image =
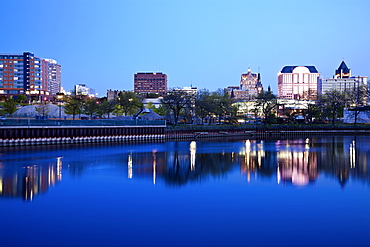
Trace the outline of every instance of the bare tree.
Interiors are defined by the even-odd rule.
[[[42,102],[40,105],[36,106],[36,110],[38,114],[44,117],[48,115],[49,111],[49,106],[47,102]]]
[[[174,124],[177,124],[179,119],[180,114],[183,112],[185,107],[189,107],[191,104],[192,100],[192,96],[190,95],[186,92],[181,90],[171,89],[167,93],[166,97],[165,95],[161,101],[161,102],[164,106],[166,108],[173,114],[174,118]]]
[[[354,124],[356,127],[358,120],[359,116],[363,109],[363,106],[365,106],[368,98],[369,91],[367,85],[362,85],[350,91],[345,91],[346,102],[346,106],[349,110],[350,115],[354,120]]]
[[[321,102],[331,117],[332,121],[332,124],[334,127],[336,118],[342,115],[343,114],[343,110],[346,103],[346,94],[337,90],[330,90],[323,94],[321,98]]]
[[[264,123],[265,125],[269,123],[271,123],[271,119],[273,114],[276,109],[277,103],[277,98],[270,90],[259,93],[256,97],[256,107],[261,111],[264,118]]]

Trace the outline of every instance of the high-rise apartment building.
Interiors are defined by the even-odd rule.
[[[45,59],[43,60],[47,63],[45,67],[47,68],[48,72],[48,73],[45,73],[45,75],[47,74],[48,78],[47,79],[49,83],[48,88],[51,95],[55,95],[61,91],[61,65],[58,64],[56,60],[52,59]]]
[[[353,76],[351,75],[351,71],[348,67],[344,61],[343,60],[336,71],[335,69],[335,74],[332,79],[323,79],[319,87],[319,92],[323,94],[331,90],[335,90],[343,92],[348,91],[352,91],[356,90],[360,87],[363,86],[367,87],[367,85],[368,77],[364,76]]]
[[[163,73],[159,72],[151,72],[147,73],[138,73],[134,75],[134,92],[146,94],[150,93],[154,93],[159,95],[160,96],[165,96],[167,93],[167,75]]]
[[[44,97],[48,98],[50,94],[50,85],[53,85],[53,81],[50,78],[49,71],[54,71],[50,67],[50,63],[48,59],[44,59],[37,57],[32,53],[28,52],[24,52],[23,54],[0,54],[0,97],[4,99],[8,97],[23,94],[42,100]],[[59,74],[57,79],[60,86],[60,65],[58,64]]]
[[[285,66],[278,74],[278,97],[286,99],[301,99],[305,93],[310,92],[312,94],[316,94],[318,90],[318,86],[320,82],[320,74],[314,66]]]

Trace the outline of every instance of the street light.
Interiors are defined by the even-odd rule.
[[[59,105],[59,120],[61,120],[61,108],[62,106],[61,105],[63,97],[63,95],[59,95],[61,94],[57,95],[57,97]]]

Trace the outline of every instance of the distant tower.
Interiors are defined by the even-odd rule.
[[[334,77],[335,79],[339,78],[343,79],[341,78],[350,78],[351,76],[351,70],[349,69],[344,61],[343,60],[337,70],[335,70],[335,77]]]
[[[250,95],[254,95],[259,93],[259,92],[263,91],[263,87],[261,81],[261,77],[260,73],[252,73],[250,68],[248,68],[248,72],[241,75],[240,88],[240,90],[248,91]]]
[[[324,94],[332,90],[336,90],[342,92],[350,92],[356,90],[361,87],[363,86],[367,87],[368,85],[367,80],[368,82],[368,77],[366,76],[353,76],[351,75],[351,71],[348,67],[344,61],[342,61],[332,78],[327,79],[323,79],[320,85],[319,89],[319,93]],[[366,104],[366,102],[363,103]]]

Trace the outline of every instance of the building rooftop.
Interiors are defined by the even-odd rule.
[[[296,67],[300,67],[298,66],[285,66],[281,71],[281,73],[293,73],[293,71]],[[317,68],[316,70],[315,66],[302,66],[307,68],[309,68],[307,69],[311,72],[309,73],[318,73]]]
[[[341,72],[346,74],[350,73],[350,70],[344,61],[342,61],[340,65],[336,71],[336,74],[340,74]]]

